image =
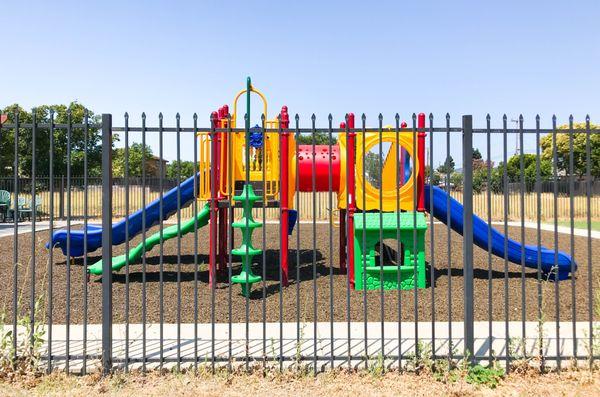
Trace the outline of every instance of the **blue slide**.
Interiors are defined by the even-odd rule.
[[[505,258],[505,240],[508,248],[506,254],[508,261],[520,265],[522,261],[522,247],[523,249],[525,266],[536,269],[538,265],[538,247],[529,245],[523,246],[519,243],[506,237],[493,228],[480,218],[473,214],[473,239],[475,244],[484,250],[488,250],[488,234],[491,230],[491,251],[494,255]],[[432,215],[443,223],[447,224],[447,200],[450,200],[451,229],[462,235],[463,231],[463,207],[458,201],[451,197],[442,189],[425,185],[425,207]],[[560,250],[556,256],[557,272],[553,271],[555,260],[555,251],[541,246],[540,267],[543,274],[553,279],[563,280],[569,278],[570,270],[576,270],[577,266],[570,256]],[[431,189],[433,189],[433,203],[430,202]]]
[[[64,254],[68,256],[77,257],[84,255],[84,230],[71,230],[70,235],[70,255],[67,255],[67,236],[68,234],[66,230],[59,230],[53,233],[52,241],[46,244],[47,249],[52,246],[61,248]],[[163,219],[166,219],[177,211],[177,204],[178,188],[177,186],[163,195]],[[92,252],[102,246],[102,228],[97,225],[89,225],[87,229],[88,252]],[[159,223],[160,219],[160,202],[158,198],[145,206],[146,228],[148,228]],[[194,199],[194,181],[195,177],[191,177],[180,183],[181,193],[181,208],[190,204]],[[142,231],[143,208],[129,215],[129,237],[130,239]],[[124,243],[126,238],[126,220],[123,219],[112,226],[113,238],[113,244],[118,245]]]

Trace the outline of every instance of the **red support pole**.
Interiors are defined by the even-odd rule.
[[[227,256],[228,258],[227,249],[227,208],[218,208],[218,253],[217,268],[217,272],[221,275],[225,274],[227,269]]]
[[[227,246],[227,208],[218,208],[218,245],[217,268],[217,272],[221,274],[225,273],[227,268],[227,259],[228,255]],[[227,181],[227,140],[228,138],[225,132],[217,132],[217,159],[214,163],[218,169],[217,180],[217,199],[220,201],[226,198],[221,191],[221,186],[223,182],[221,179],[222,175]],[[225,128],[229,109],[226,104],[218,110],[218,116],[217,124],[219,128]]]
[[[220,162],[220,167],[222,167],[221,175],[223,175],[224,181],[221,181],[221,184],[225,187],[225,191],[229,190],[228,189],[228,185],[231,183],[228,178],[229,176],[228,172],[229,160],[228,156],[229,154],[229,146],[230,138],[225,131],[221,133],[221,137],[222,135],[221,144],[223,149],[222,154],[223,157]],[[229,108],[227,104],[222,107],[221,127],[225,128],[229,127]],[[223,194],[221,198],[226,198]]]
[[[218,210],[217,201],[217,196],[218,188],[217,179],[218,171],[216,166],[211,168],[211,177],[210,181],[211,185],[210,213],[209,232],[209,285],[212,286],[216,284],[216,278],[217,246],[217,214]],[[218,148],[217,141],[217,134],[215,130],[218,120],[218,113],[214,111],[211,115],[211,161],[217,158]]]
[[[421,212],[425,212],[424,198],[425,154],[425,139],[426,135],[425,130],[425,114],[421,112],[418,116],[418,122],[417,127],[419,131],[418,134],[418,156],[419,170],[417,178],[417,210]]]
[[[347,150],[347,154],[346,158],[348,163],[347,168],[348,198],[347,209],[348,207],[347,218],[347,251],[348,275],[352,288],[354,288],[354,214],[356,211],[356,197],[355,174],[356,142],[356,133],[352,131],[348,133]],[[355,121],[353,113],[349,113],[347,118],[348,128],[351,129],[355,129]]]
[[[220,177],[222,173],[222,168],[226,163],[221,159],[222,151],[221,149],[225,139],[225,134],[221,132],[217,132],[216,135],[217,139],[216,158],[213,160],[211,160],[213,165],[217,168],[217,195],[218,199],[222,199],[222,195],[220,191],[220,186],[221,182]],[[225,117],[224,110],[224,106],[218,109],[216,122],[215,124],[216,128],[223,128],[223,121]]]
[[[281,282],[284,287],[288,285],[288,245],[289,211],[289,116],[287,106],[283,106],[280,115],[280,204],[280,264],[282,272],[282,278]]]
[[[339,223],[339,248],[340,270],[345,271],[347,263],[346,260],[346,241],[347,243],[346,236],[346,209],[340,209],[339,218],[340,216]]]

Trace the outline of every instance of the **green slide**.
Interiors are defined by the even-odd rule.
[[[210,207],[208,203],[198,213],[196,217],[189,220],[181,224],[181,233],[177,224],[163,229],[162,234],[162,240],[165,241],[194,231],[196,223],[198,228],[200,228],[208,224],[210,213]],[[134,248],[129,251],[129,263],[132,264],[141,257],[144,251],[148,252],[155,246],[161,243],[161,238],[160,231],[151,236]],[[112,258],[112,271],[118,271],[126,265],[127,261],[126,255],[124,254]],[[98,262],[88,267],[89,273],[95,275],[102,275],[102,260]]]

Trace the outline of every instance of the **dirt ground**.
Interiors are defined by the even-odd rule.
[[[389,373],[382,376],[374,376],[368,373],[356,374],[339,373],[335,374],[326,373],[318,376],[291,377],[284,375],[263,376],[253,375],[216,376],[171,374],[161,375],[151,373],[146,375],[116,375],[106,378],[100,378],[97,374],[80,377],[61,374],[54,374],[27,382],[20,382],[9,384],[0,382],[0,394],[6,396],[137,396],[142,389],[145,396],[182,396],[186,395],[209,396],[238,396],[259,395],[297,396],[301,395],[324,396],[348,396],[352,395],[387,396],[528,396],[591,396],[600,394],[600,374],[596,372],[579,371],[542,375],[509,375],[495,389],[469,384],[462,380],[448,384],[432,380],[432,375],[424,375]]]
[[[352,321],[363,321],[365,314],[362,291],[350,291],[348,303],[347,276],[339,271],[338,229],[334,228],[331,237],[333,244],[330,255],[330,232],[327,224],[317,224],[313,243],[312,224],[301,224],[290,237],[290,286],[280,289],[278,264],[279,256],[279,224],[267,224],[265,230],[266,274],[264,303],[262,284],[255,284],[250,300],[240,296],[240,286],[227,287],[226,277],[221,277],[214,290],[214,317],[216,322],[227,322],[231,291],[232,322],[245,322],[247,305],[249,321],[280,321],[280,298],[282,321],[313,321],[313,305],[317,305],[317,321],[346,321],[349,315]],[[68,311],[71,323],[81,323],[86,315],[89,323],[101,323],[101,277],[93,276],[87,281],[81,258],[68,266],[60,250],[54,250],[51,279],[48,269],[49,255],[44,246],[49,237],[46,231],[37,233],[34,266],[32,266],[31,234],[18,237],[17,290],[21,312],[29,307],[32,276],[35,280],[35,294],[47,296],[49,285],[52,285],[52,318],[55,323],[64,323]],[[434,227],[434,256],[431,250],[431,231],[427,231],[428,288],[415,291],[388,291],[383,294],[384,319],[391,321],[415,319],[415,300],[419,321],[431,321],[434,314],[437,321],[460,320],[463,314],[462,237],[452,231],[450,253],[447,249],[447,228],[438,223]],[[536,320],[538,315],[538,290],[537,271],[510,264],[505,274],[503,259],[492,256],[491,297],[488,293],[488,252],[474,247],[475,303],[475,320],[504,320],[507,315],[510,320]],[[198,322],[210,322],[212,292],[208,284],[208,231],[206,227],[198,232],[198,271],[194,270],[194,234],[186,235],[181,240],[180,266],[178,266],[178,245],[176,239],[164,243],[163,297],[165,322],[176,322],[179,295],[182,322],[194,322],[194,293],[199,297]],[[129,322],[140,323],[145,308],[147,322],[158,322],[160,317],[160,293],[159,248],[155,247],[147,256],[146,273],[141,264],[131,265],[128,283],[125,269],[114,275],[114,322],[125,322],[127,299],[129,303]],[[555,319],[558,304],[561,321],[572,319],[574,310],[577,321],[589,319],[587,238],[575,237],[574,254],[579,267],[575,278],[557,283],[543,280],[540,284],[543,298],[541,307],[546,322]],[[0,239],[0,310],[11,316],[13,289],[13,241],[11,236]],[[370,291],[366,295],[368,321],[379,321],[382,302],[380,291]],[[600,240],[593,240],[592,283],[595,290],[600,280],[599,264]],[[558,249],[570,252],[570,235],[559,234]],[[541,231],[542,245],[554,248],[554,233]],[[536,244],[536,230],[525,229],[526,244]],[[254,232],[254,246],[263,249],[263,230]],[[262,256],[256,256],[253,271],[262,275]],[[520,241],[520,228],[510,228],[509,236]],[[300,229],[300,264],[296,266],[297,236]],[[89,255],[88,264],[99,260],[100,250]],[[125,250],[124,245],[115,247],[115,256]],[[239,273],[239,262],[234,262],[232,272]],[[132,246],[141,240],[139,235],[132,241]],[[328,308],[331,297],[333,301],[333,312]],[[156,227],[148,231],[147,236],[157,231]],[[87,315],[84,303],[87,289]],[[241,240],[236,231],[236,245]],[[431,287],[432,265],[434,289]],[[558,287],[558,303],[554,297]],[[491,298],[492,312],[487,306]],[[509,304],[505,311],[505,298]],[[313,268],[313,252],[316,259]]]

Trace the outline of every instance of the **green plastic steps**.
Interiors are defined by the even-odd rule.
[[[369,273],[376,274],[380,272],[382,267],[378,266],[368,266],[364,269]],[[397,271],[397,266],[383,266],[383,273],[394,273],[394,275]],[[414,271],[414,266],[401,266],[401,270],[404,271]]]
[[[354,245],[355,249],[354,268],[354,285],[357,290],[370,289],[380,289],[389,290],[422,288],[426,287],[425,260],[425,236],[427,225],[424,214],[420,212],[390,212],[388,213],[356,213],[354,217],[355,225]],[[402,246],[403,262],[399,264],[388,265],[380,263],[381,256],[376,249],[381,237],[385,239],[399,239]],[[416,246],[414,246],[414,239],[416,233]],[[363,236],[365,244],[363,246]]]
[[[259,276],[253,274],[251,267],[253,257],[262,253],[262,250],[257,249],[252,246],[252,234],[255,229],[262,227],[262,223],[258,222],[253,219],[252,210],[254,203],[262,198],[256,195],[251,184],[245,184],[240,194],[234,197],[234,200],[242,203],[242,218],[237,221],[232,223],[232,227],[239,229],[242,233],[242,244],[237,248],[232,250],[232,254],[241,257],[242,269],[239,275],[231,276],[231,282],[235,284],[240,284],[242,289],[242,295],[248,297],[251,292],[252,284],[259,282],[263,279]]]
[[[397,212],[392,212],[378,213],[375,212],[371,213],[355,213],[354,216],[355,230],[375,231],[379,232],[381,226],[384,232],[397,231],[398,220],[399,222],[399,231],[413,231],[414,219],[416,216],[416,230],[427,230],[427,223],[423,213],[417,212],[415,217],[415,212],[402,212],[398,214]]]
[[[246,219],[245,217],[233,223],[232,222],[232,227],[241,229],[247,227],[253,229],[262,227],[262,223],[254,220]]]
[[[233,276],[232,277],[232,283],[243,284],[242,287],[246,284],[250,285],[254,283],[260,282],[262,279],[261,277],[253,274],[249,274],[246,272],[242,271],[239,275]]]
[[[251,209],[255,202],[261,200],[261,196],[256,195],[251,184],[245,184],[243,188],[241,193],[237,196],[233,197],[235,201],[240,201],[245,209],[247,207]]]
[[[207,203],[198,213],[196,217],[182,223],[181,226],[175,225],[167,227],[162,230],[162,241],[164,241],[193,232],[197,226],[198,229],[208,224],[210,213],[210,207]],[[149,251],[161,242],[161,233],[157,232],[146,239],[135,247],[129,250],[129,259],[127,262],[127,255],[123,254],[112,258],[111,267],[113,271],[118,271],[128,263],[133,264],[142,257],[143,253]],[[88,273],[96,275],[102,275],[102,260],[88,267]]]
[[[247,247],[244,243],[241,246],[232,250],[232,254],[238,256],[243,257],[247,255],[250,256],[254,256],[258,255],[262,253],[262,250],[254,248],[251,246]]]

